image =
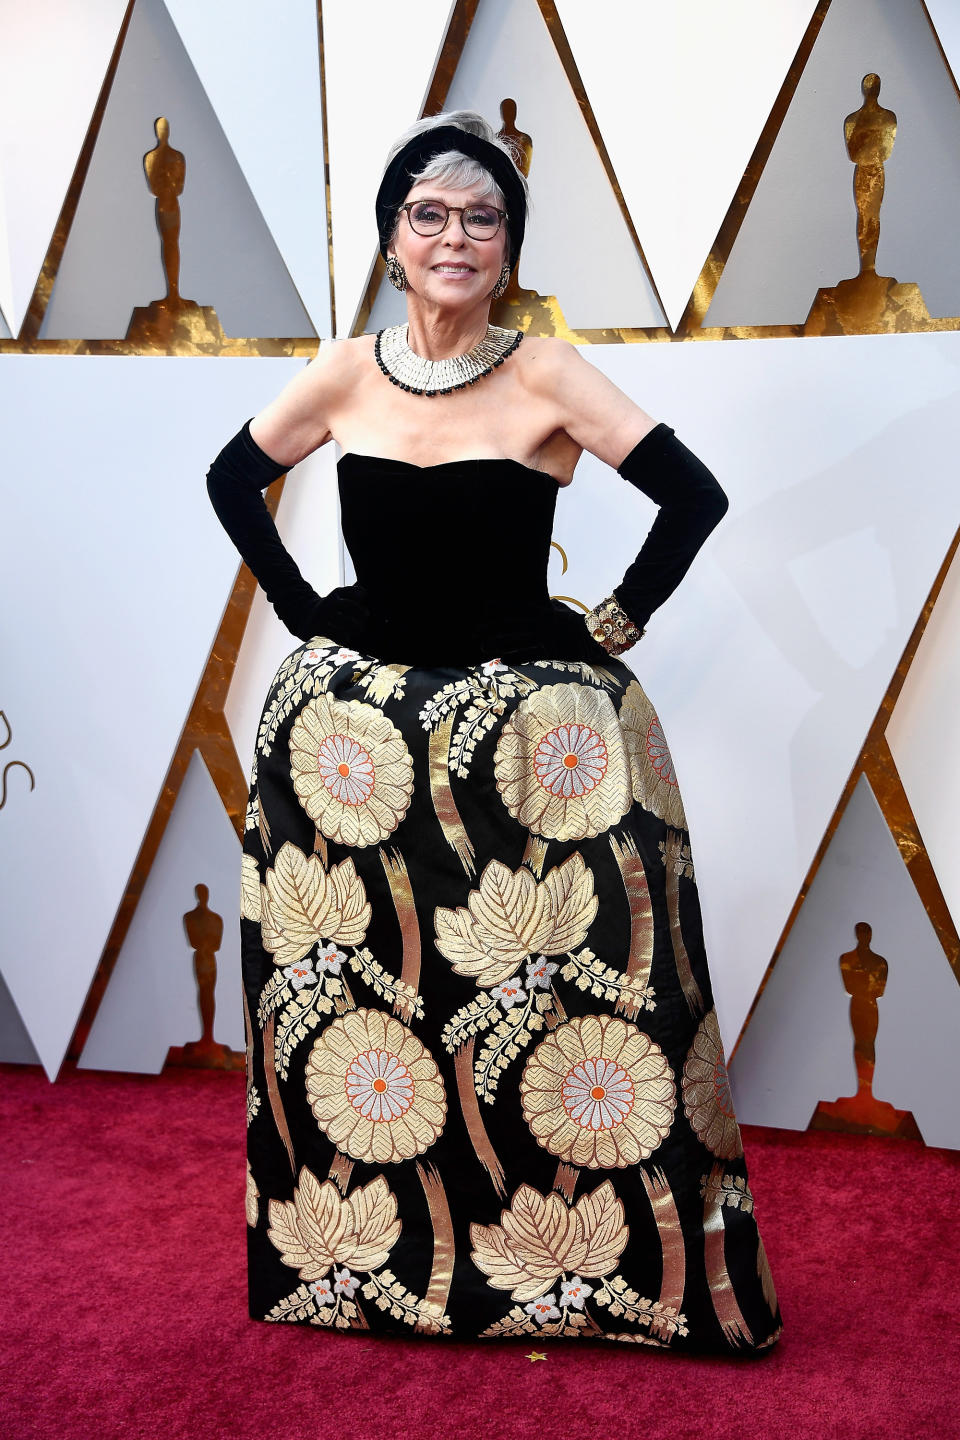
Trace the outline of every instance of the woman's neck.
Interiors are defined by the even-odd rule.
[[[408,322],[408,343],[416,354],[430,360],[437,360],[465,353],[485,337],[489,318],[489,303],[487,299],[469,310],[452,312],[448,309],[426,304],[417,295],[407,294]]]

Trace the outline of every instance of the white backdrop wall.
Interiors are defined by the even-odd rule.
[[[960,337],[948,333],[588,347],[586,356],[705,460],[729,493],[730,511],[629,660],[659,710],[683,785],[721,1027],[729,1048],[747,1013],[800,886],[960,517],[953,463]],[[15,736],[8,751],[32,765],[37,788],[12,775],[0,825],[6,922],[0,951],[11,1058],[25,1058],[24,1037],[55,1077],[93,976],[236,574],[237,558],[208,505],[203,476],[217,449],[307,361],[27,355],[11,344],[0,357],[6,449],[2,590],[6,661],[1,705]],[[497,116],[501,99],[516,99],[519,125],[533,135],[533,210],[520,284],[557,296],[571,325],[657,325],[681,312],[814,7],[745,0],[723,10],[690,0],[674,33],[656,4],[602,4],[587,27],[574,6],[559,8],[647,260],[639,259],[536,0],[481,0],[447,99]],[[176,98],[189,175],[210,183],[184,195],[184,290],[251,335],[330,334],[315,5],[287,0],[267,26],[254,7],[138,0],[43,334],[68,340],[116,334],[131,308],[161,294],[159,252],[141,166],[155,117]],[[856,271],[850,165],[835,151],[867,70],[889,74],[903,166],[888,173],[890,264],[900,280],[919,280],[942,314],[960,313],[955,254],[902,218],[926,203],[945,234],[942,151],[921,136],[953,134],[959,106],[920,5],[866,1],[835,0],[799,85],[771,159],[711,307],[709,324],[802,319],[814,289]],[[376,253],[372,200],[387,143],[420,109],[451,7],[419,0],[419,27],[391,27],[392,6],[323,5],[335,292],[339,332],[347,333]],[[199,758],[181,795],[139,919],[130,931],[82,1063],[126,1067],[135,1033],[144,1069],[159,1068],[169,1044],[184,1044],[191,961],[179,916],[194,903],[178,833],[206,834],[218,884],[210,902],[236,930],[240,846],[217,820]],[[894,717],[890,738],[945,892],[958,914],[957,750],[951,743],[959,610],[950,581]],[[559,500],[556,534],[571,568],[554,558],[550,588],[591,605],[619,579],[653,520],[654,506],[589,455]],[[286,542],[319,591],[352,577],[339,543],[334,447],[325,447],[291,472],[277,520]],[[245,770],[267,682],[294,642],[257,595],[225,710]],[[16,332],[44,249],[23,175],[0,146],[0,193],[9,271],[0,304]],[[707,88],[723,120],[709,133],[724,162],[709,187],[690,177],[703,156],[705,90],[686,108],[692,33],[708,55],[741,54],[735,109],[718,82]],[[731,1067],[742,1118],[805,1125],[790,1067],[762,1075],[744,1050]],[[812,971],[783,953],[778,976],[785,1003],[759,1010],[746,1034],[776,1053],[793,1053]],[[823,933],[847,950],[856,919],[841,885],[822,885]],[[95,76],[109,57],[107,21],[76,63]],[[850,1060],[837,1042],[821,1078],[831,1100]],[[74,155],[98,88],[89,81],[74,103]],[[239,984],[232,938],[221,950],[221,996]],[[218,1037],[239,1045],[236,1007],[224,998]],[[904,922],[936,972],[936,951],[912,910]],[[628,65],[646,41],[642,116]],[[55,217],[69,173],[46,185],[43,215]],[[35,82],[40,55],[33,30],[21,49]],[[166,1003],[156,1003],[162,954],[168,955]],[[830,76],[828,113],[807,125]],[[788,219],[802,190],[805,229]],[[892,857],[870,840],[877,874]],[[797,290],[800,257],[813,265]]]

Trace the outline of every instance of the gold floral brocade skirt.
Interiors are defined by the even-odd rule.
[[[241,940],[247,1038],[249,1314],[258,1320],[432,1337],[594,1338],[689,1352],[759,1352],[779,1337],[782,1318],[757,1221],[713,1003],[691,849],[679,787],[659,720],[633,672],[617,658],[602,665],[554,660],[434,668],[389,664],[318,635],[288,656],[274,678],[262,714],[252,772],[243,851]]]

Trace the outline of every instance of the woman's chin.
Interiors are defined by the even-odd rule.
[[[493,280],[485,287],[483,277],[476,271],[464,276],[458,276],[431,271],[426,279],[427,292],[455,303],[462,298],[474,301],[488,293],[493,286]]]

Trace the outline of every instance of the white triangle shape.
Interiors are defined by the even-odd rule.
[[[448,94],[447,107],[479,110],[495,127],[500,127],[500,102],[509,97],[517,101],[517,125],[533,138],[530,176],[531,209],[518,269],[520,286],[557,297],[567,323],[572,329],[662,325],[663,315],[543,18],[535,0],[481,0]]]
[[[859,273],[853,167],[844,139],[844,120],[863,105],[862,78],[869,73],[880,75],[879,105],[895,113],[898,123],[892,151],[885,163],[877,273],[918,284],[931,316],[955,316],[960,308],[960,249],[954,239],[960,227],[960,107],[956,87],[919,3],[893,4],[870,0],[832,0],[719,280],[704,322],[706,326],[802,324],[819,290]]]
[[[6,984],[0,975],[0,1062],[20,1064],[39,1064],[39,1058],[31,1040],[29,1034]]]
[[[241,989],[239,915],[241,851],[239,841],[200,754],[194,750],[158,850],[77,1066],[85,1068],[155,1074],[161,1071],[169,1048],[200,1039],[202,1030],[192,956],[182,916],[197,906],[196,885],[207,885],[207,907],[222,919],[222,940],[216,952],[214,1039],[238,1051],[245,1047]]]
[[[855,924],[864,921],[871,925],[870,949],[888,961],[887,982],[877,1002],[879,1018],[872,1092],[877,1099],[912,1113],[927,1144],[960,1149],[960,1122],[953,1099],[960,1084],[960,1054],[955,1041],[960,1022],[960,990],[865,776],[861,776],[729,1067],[735,1107],[741,1122],[805,1130],[818,1103],[857,1093],[849,996],[840,977],[839,956],[856,948]]]
[[[557,0],[557,9],[650,270],[672,327],[679,321],[814,10],[811,0],[741,0],[719,6],[712,0],[684,0],[683,5],[666,5],[657,0],[591,0]]]
[[[955,0],[924,0],[924,5],[951,70],[955,82],[960,84],[960,11]]]
[[[960,555],[955,555],[909,670],[885,734],[929,856],[955,924],[960,920],[960,831],[956,822],[960,809],[960,746],[957,717],[960,712]]]
[[[259,0],[209,0],[201,7],[189,0],[166,0],[166,5],[318,335],[330,336],[330,297],[317,10],[313,5],[264,6]]]
[[[13,335],[19,333],[93,113],[126,8],[125,0],[88,0],[82,5],[64,5],[58,0],[31,0],[31,4],[6,4],[0,21],[0,136],[8,137],[0,149],[0,214],[5,230],[6,261],[0,265],[0,308]]]
[[[375,199],[388,149],[393,139],[419,118],[452,11],[452,0],[407,0],[399,10],[393,0],[369,0],[361,5],[352,0],[326,0],[323,6],[323,23],[337,335],[350,335],[378,250]]]
[[[274,240],[162,0],[137,0],[92,156],[40,332],[41,338],[123,338],[134,308],[164,296],[166,287],[155,201],[144,175],[144,155],[157,147],[156,120],[162,116],[169,121],[168,145],[184,156],[185,174],[179,201],[180,294],[199,304],[213,306],[227,336],[308,335],[311,324]]]

